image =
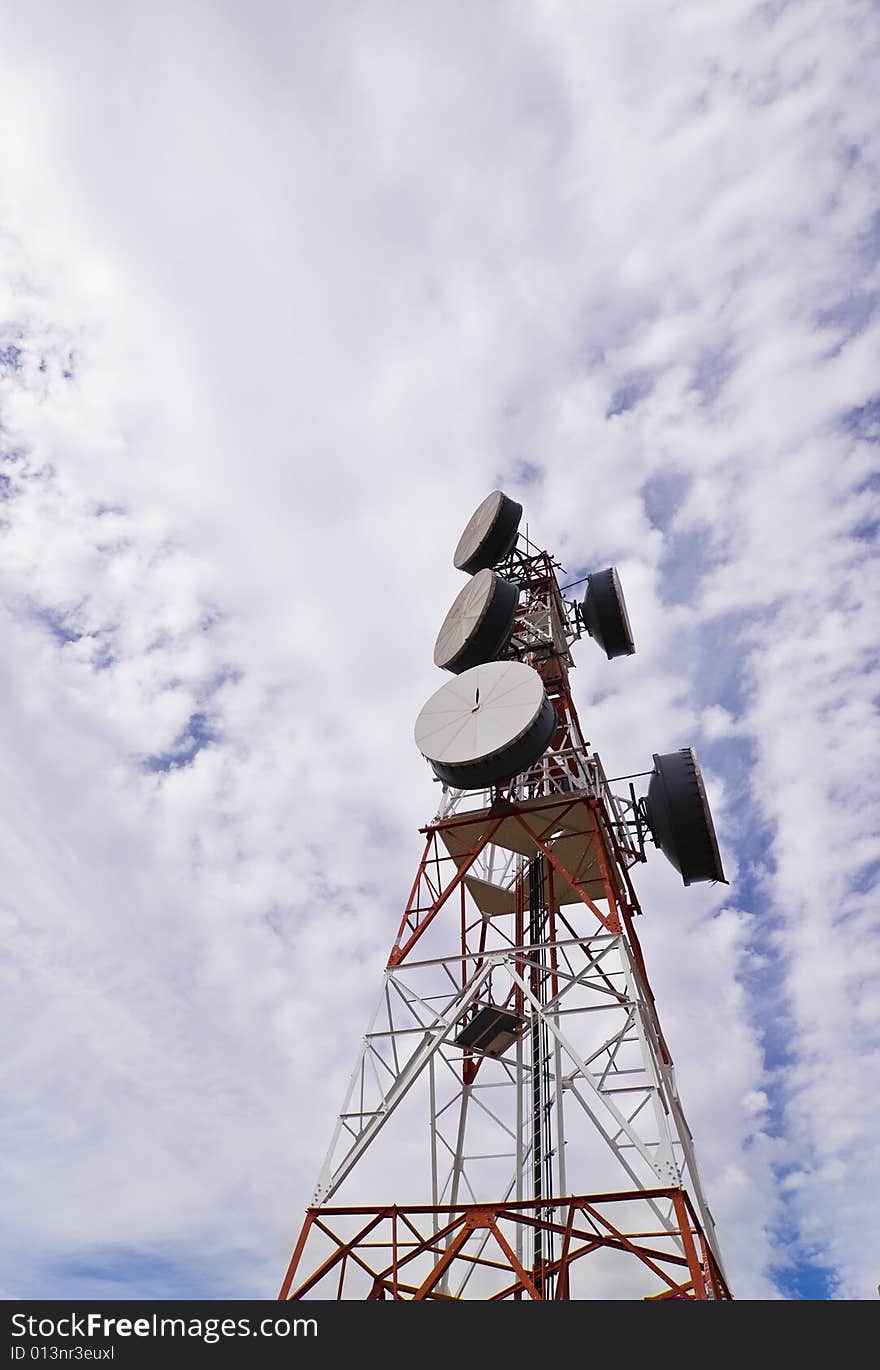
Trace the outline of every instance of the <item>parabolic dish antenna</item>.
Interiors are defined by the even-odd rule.
[[[655,841],[670,862],[681,875],[685,886],[704,881],[719,881],[728,884],[724,876],[713,822],[698,761],[693,749],[687,748],[669,754],[653,756],[654,768],[645,802],[647,821]]]
[[[440,629],[434,651],[434,662],[438,667],[458,674],[472,667],[496,659],[506,647],[510,639],[518,600],[518,588],[500,577],[492,570],[485,568],[477,573],[463,588],[454,601]]]
[[[556,727],[556,715],[539,675],[532,667],[513,660],[480,664],[447,681],[425,704],[415,724],[415,743],[440,779],[459,789],[477,789],[498,783],[530,767],[549,745]]]
[[[481,570],[497,565],[514,547],[522,514],[522,506],[509,498],[501,490],[495,490],[485,498],[471,517],[460,538],[454,556],[454,564],[456,568],[472,575]]]
[[[610,659],[635,653],[634,641],[620,581],[616,568],[612,567],[587,576],[588,584],[580,608],[580,616],[589,634]]]

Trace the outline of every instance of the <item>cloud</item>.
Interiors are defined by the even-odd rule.
[[[869,6],[650,5],[632,0],[603,14],[561,3],[432,10],[284,7],[169,7],[45,7],[8,15],[0,128],[7,181],[0,206],[6,255],[0,340],[2,586],[6,1007],[19,1049],[4,1063],[17,1268],[1,1276],[20,1295],[89,1293],[107,1278],[134,1290],[264,1293],[278,1282],[340,1099],[437,796],[410,738],[415,713],[438,682],[430,660],[435,630],[459,585],[450,554],[468,512],[497,483],[525,503],[531,535],[559,552],[569,578],[618,563],[636,631],[637,656],[610,664],[582,643],[574,685],[585,729],[612,775],[647,768],[652,753],[695,743],[707,769],[731,891],[684,890],[655,859],[640,880],[648,961],[735,1289],[761,1298],[788,1294],[811,1263],[836,1297],[873,1297],[872,1228],[853,1196],[874,1161],[878,936],[869,901],[878,855],[871,815],[876,647],[868,590],[876,529],[877,147],[872,88],[876,31]]]

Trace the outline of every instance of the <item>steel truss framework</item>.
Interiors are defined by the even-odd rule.
[[[541,672],[557,712],[558,729],[537,766],[488,793],[444,790],[437,817],[423,831],[425,847],[388,961],[378,1006],[368,1027],[280,1298],[293,1298],[572,1298],[597,1297],[597,1284],[581,1273],[610,1258],[636,1260],[653,1284],[644,1297],[729,1298],[715,1235],[634,926],[639,909],[629,869],[643,857],[597,759],[583,739],[568,686],[569,644],[580,633],[562,598],[549,556],[518,550],[501,572],[520,580],[520,611],[511,648]],[[420,1194],[414,1204],[330,1206],[334,1198],[391,1139],[383,1183],[396,1171],[394,1125],[417,1098],[429,1133],[424,1166],[405,1181]],[[513,1027],[507,1047],[489,1055],[458,1043],[459,1034],[489,1006],[506,1012]]]
[[[462,1299],[471,1285],[481,1281],[484,1300],[566,1300],[571,1297],[580,1261],[596,1253],[615,1252],[640,1262],[661,1287],[647,1298],[692,1300],[725,1299],[731,1297],[685,1191],[677,1188],[649,1190],[635,1197],[630,1192],[568,1197],[549,1210],[538,1201],[437,1207],[311,1208],[282,1286],[281,1299],[302,1299],[325,1283],[335,1291],[331,1297],[407,1301]],[[557,1241],[559,1254],[535,1274],[518,1257],[524,1234],[532,1239],[536,1233]],[[296,1283],[301,1254],[309,1237],[321,1236],[328,1254],[308,1277]],[[640,1214],[650,1220],[648,1205],[671,1205],[678,1224],[672,1234],[665,1229],[638,1228]],[[341,1225],[350,1229],[351,1236],[338,1232]]]

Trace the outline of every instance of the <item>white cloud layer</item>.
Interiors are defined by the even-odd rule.
[[[681,889],[658,855],[641,875],[643,942],[735,1293],[748,1297],[874,1297],[880,1201],[876,1191],[880,941],[876,917],[876,571],[880,218],[875,91],[880,26],[871,4],[626,1],[605,7],[546,3],[377,5],[2,5],[0,247],[0,534],[4,1013],[10,1050],[3,1061],[6,1288],[12,1295],[273,1294],[286,1262],[415,868],[436,792],[411,740],[412,720],[438,680],[430,659],[436,628],[460,583],[450,553],[470,509],[497,483],[524,502],[532,536],[559,552],[572,579],[613,560],[622,570],[638,655],[610,664],[584,644],[573,681],[584,727],[612,775],[646,768],[652,753],[694,743],[705,762],[731,890]]]

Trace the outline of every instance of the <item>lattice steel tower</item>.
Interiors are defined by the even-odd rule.
[[[646,795],[612,793],[598,756],[584,739],[569,687],[573,643],[587,632],[612,659],[635,650],[619,579],[614,568],[592,574],[581,604],[566,600],[557,581],[558,562],[519,533],[522,507],[497,490],[478,507],[459,541],[454,564],[470,577],[440,628],[434,662],[451,676],[425,706],[416,723],[416,741],[443,787],[438,813],[426,827],[424,852],[390,953],[377,1009],[363,1041],[341,1113],[279,1296],[294,1299],[449,1299],[730,1298],[712,1218],[705,1200],[634,923],[640,910],[630,875],[650,836],[689,883],[724,878],[699,765],[691,749],[655,756]]]

